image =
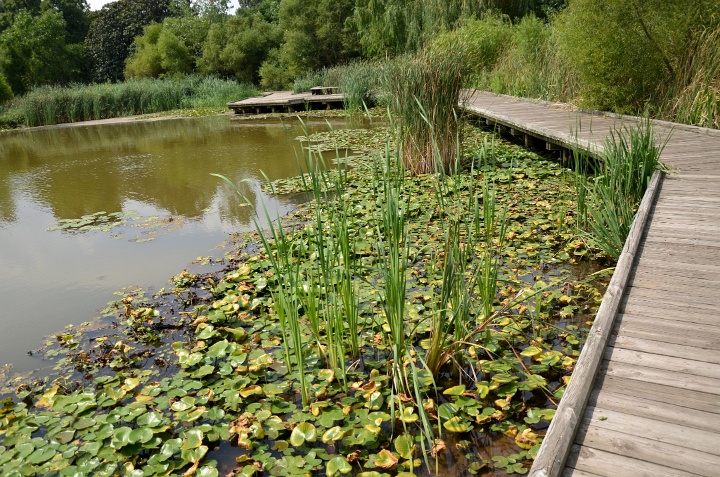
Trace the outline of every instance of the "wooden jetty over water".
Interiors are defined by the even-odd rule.
[[[290,91],[269,92],[257,97],[253,97],[227,104],[228,108],[233,110],[237,114],[256,114],[280,112],[298,112],[315,109],[335,109],[342,108],[344,104],[345,94],[337,93],[338,87],[329,87],[320,86],[311,88],[310,93],[294,93]]]
[[[640,207],[622,255],[566,391],[529,475],[536,477],[587,477],[604,476],[621,477],[720,476],[720,131],[653,120],[653,127],[659,140],[669,139],[660,159],[672,169],[668,175],[656,173]],[[466,92],[464,110],[527,141],[543,141],[548,149],[578,147],[597,155],[605,138],[619,126],[636,124],[639,118],[571,109],[564,105],[526,100],[480,92]]]

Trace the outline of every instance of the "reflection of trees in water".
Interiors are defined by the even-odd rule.
[[[294,149],[300,145],[292,138],[303,133],[295,121],[284,125],[276,121],[262,123],[229,121],[227,117],[207,118],[128,123],[88,127],[53,128],[5,134],[0,142],[0,184],[6,185],[0,193],[0,220],[15,221],[11,181],[14,176],[30,174],[28,194],[37,202],[51,209],[56,219],[73,218],[99,211],[119,211],[126,200],[130,199],[146,203],[175,215],[197,218],[216,200],[220,200],[223,218],[235,217],[246,224],[251,208],[242,206],[211,173],[221,173],[237,183],[246,178],[262,179],[260,168],[272,179],[294,175],[298,172]],[[256,188],[242,185],[250,201],[258,202]]]

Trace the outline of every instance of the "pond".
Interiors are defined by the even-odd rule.
[[[250,178],[242,187],[248,199],[283,213],[292,209],[298,198],[270,196],[261,191],[262,171],[272,180],[298,174],[295,137],[304,133],[298,120],[288,119],[232,120],[226,116],[207,117],[49,128],[4,133],[0,140],[0,327],[0,365],[12,363],[14,372],[25,372],[42,364],[27,353],[42,346],[42,337],[69,325],[91,320],[106,303],[117,298],[113,293],[131,285],[156,290],[168,285],[169,278],[195,263],[223,256],[222,244],[232,234],[252,230],[251,207],[244,206],[232,189],[210,173],[220,173],[237,183]],[[307,120],[306,126],[312,131],[346,127],[343,120]]]

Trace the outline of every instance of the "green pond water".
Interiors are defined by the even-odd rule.
[[[27,354],[43,345],[43,337],[67,326],[91,320],[123,288],[136,285],[153,291],[168,286],[168,279],[190,265],[199,257],[222,257],[225,250],[220,245],[234,233],[253,230],[250,207],[244,206],[232,189],[210,173],[221,173],[236,183],[249,178],[242,186],[245,195],[257,205],[263,203],[272,211],[289,212],[300,198],[270,196],[261,191],[262,171],[272,180],[298,174],[296,151],[301,145],[294,138],[304,133],[298,120],[233,120],[227,116],[216,116],[89,126],[61,127],[9,132],[0,136],[0,365],[12,363],[15,373],[41,367],[43,363]],[[332,120],[331,126],[324,120],[308,120],[305,125],[312,131],[346,127],[342,120]],[[77,222],[78,218],[103,211],[102,219]],[[56,229],[70,223],[74,228]]]

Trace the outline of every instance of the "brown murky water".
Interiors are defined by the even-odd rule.
[[[42,337],[72,324],[91,320],[106,303],[116,298],[112,293],[132,285],[157,290],[199,256],[222,256],[223,252],[216,247],[233,233],[252,230],[251,208],[243,205],[233,190],[210,173],[221,173],[242,186],[245,195],[258,206],[262,201],[269,209],[284,212],[294,207],[291,199],[271,197],[260,191],[261,169],[271,180],[298,174],[295,150],[300,146],[294,138],[303,132],[298,120],[233,121],[226,116],[21,131],[0,134],[0,364],[12,363],[18,373],[38,366],[26,353],[42,345]],[[124,214],[126,224],[108,230],[47,230],[68,220],[99,212]],[[328,129],[325,119],[305,122],[311,131]],[[343,121],[333,121],[332,128],[346,127]]]

